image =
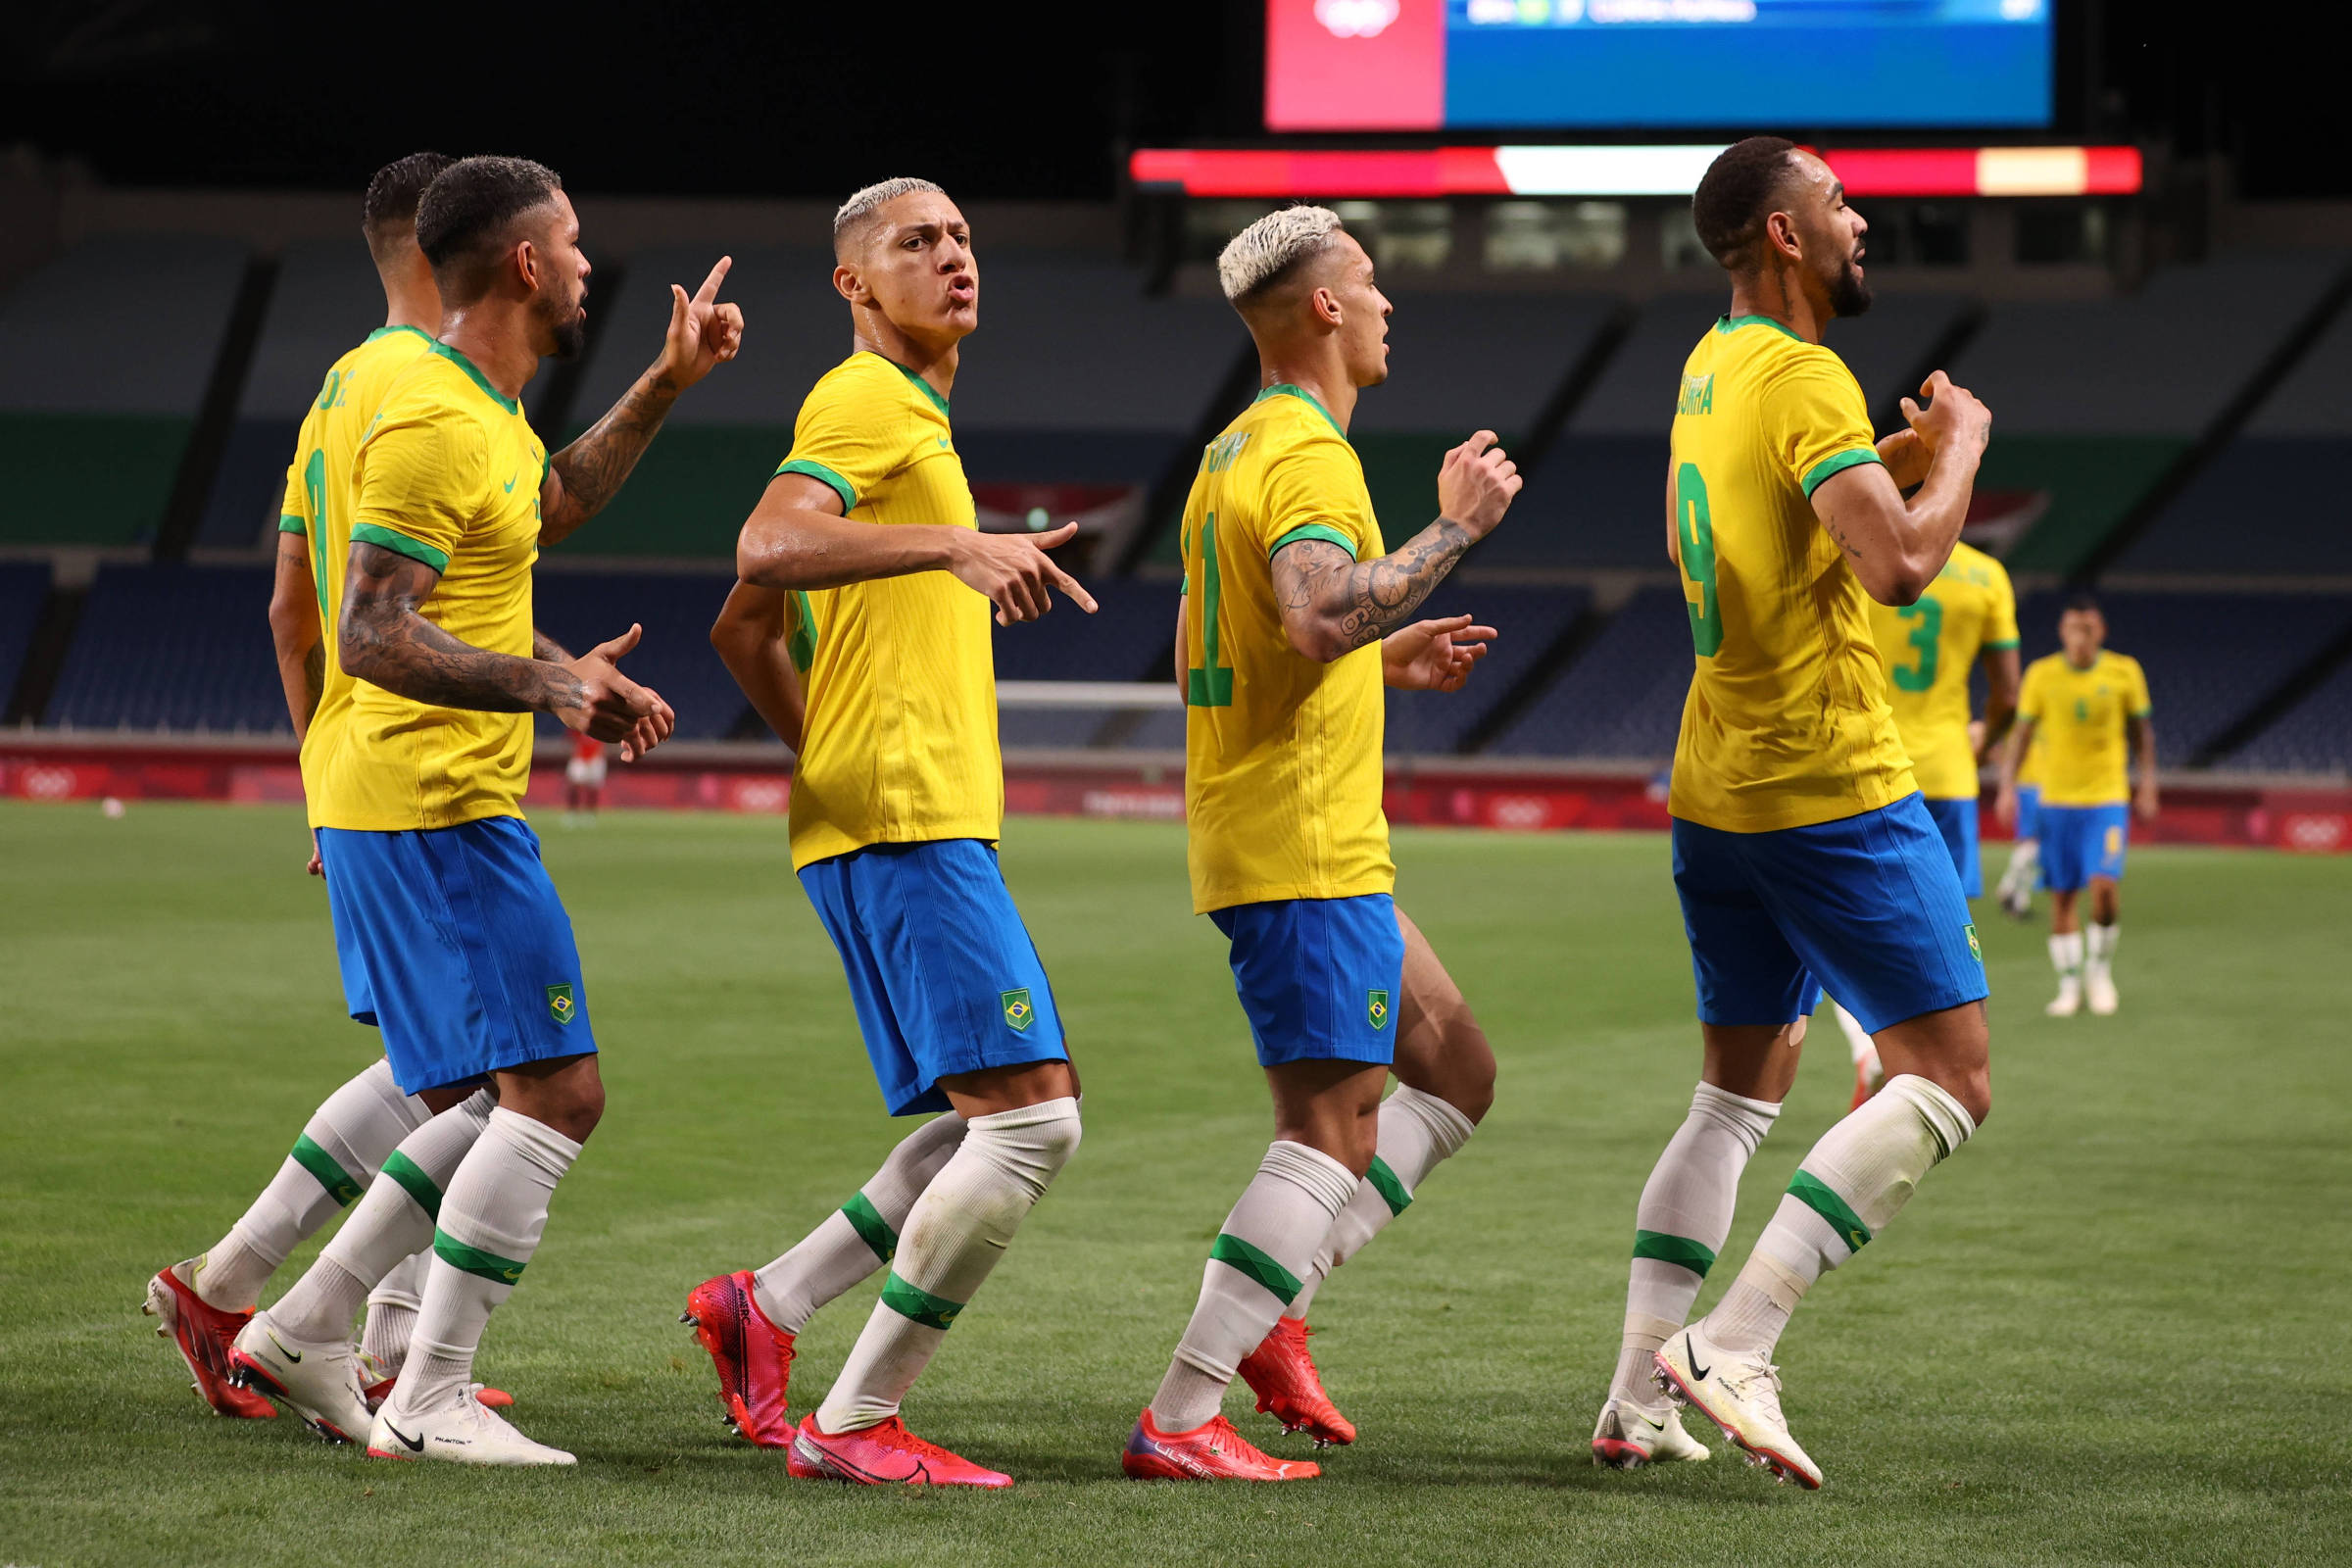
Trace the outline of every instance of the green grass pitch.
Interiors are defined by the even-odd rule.
[[[368,1462],[279,1422],[213,1420],[137,1309],[145,1274],[210,1243],[266,1180],[321,1094],[368,1059],[371,1036],[341,1018],[322,887],[300,874],[300,821],[274,808],[9,806],[0,821],[0,1563],[122,1564],[1528,1562],[1742,1564],[2343,1561],[2352,1551],[2346,1106],[2352,860],[2141,850],[2128,881],[2119,1017],[2049,1021],[2041,931],[1981,920],[1993,978],[1996,1114],[1861,1258],[1818,1287],[1781,1347],[1791,1424],[1829,1477],[1808,1496],[1727,1459],[1626,1476],[1592,1469],[1586,1441],[1615,1351],[1635,1197],[1696,1074],[1687,959],[1661,838],[1399,833],[1400,894],[1473,1000],[1501,1058],[1500,1099],[1481,1135],[1317,1301],[1322,1368],[1363,1437],[1311,1485],[1247,1490],[1124,1483],[1116,1455],[1191,1307],[1208,1240],[1262,1151],[1270,1119],[1215,931],[1188,914],[1177,828],[1016,819],[1005,868],[1056,981],[1088,1087],[1086,1144],[908,1401],[912,1426],[1020,1478],[1001,1496],[844,1491],[800,1482],[721,1429],[707,1361],[674,1319],[693,1282],[769,1258],[850,1194],[890,1144],[833,956],[791,875],[779,821],[621,813],[576,833],[547,823],[548,858],[577,922],[612,1106],[480,1362],[531,1434],[580,1452],[578,1470],[507,1474]],[[1804,1150],[1844,1107],[1851,1077],[1835,1028],[1823,1027],[1783,1121],[1750,1168],[1716,1298]],[[864,1290],[823,1312],[804,1338],[796,1408],[818,1397],[871,1303]],[[1235,1396],[1227,1411],[1277,1452],[1304,1449]]]

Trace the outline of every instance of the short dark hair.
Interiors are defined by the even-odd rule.
[[[1737,142],[1716,157],[1697,185],[1692,202],[1693,224],[1700,242],[1723,268],[1736,271],[1752,265],[1756,238],[1791,173],[1789,154],[1796,150],[1793,142],[1778,136],[1752,136]]]
[[[414,244],[416,212],[423,192],[455,160],[433,151],[418,151],[388,164],[376,171],[368,183],[364,200],[363,228],[372,254],[380,261],[386,260],[386,248],[405,240]]]
[[[416,210],[416,239],[439,283],[445,302],[463,305],[480,297],[487,286],[486,272],[516,218],[552,202],[562,187],[562,179],[554,171],[527,159],[499,156],[473,156],[453,163],[427,186]]]
[[[2102,612],[2100,602],[2094,593],[2086,589],[2079,589],[2070,593],[2064,607],[2064,612]]]

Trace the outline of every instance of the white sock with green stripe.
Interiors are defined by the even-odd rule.
[[[1299,1292],[1336,1220],[1355,1196],[1359,1181],[1341,1161],[1302,1144],[1280,1140],[1271,1145],[1256,1174],[1233,1207],[1211,1249],[1199,1301],[1150,1409],[1156,1425],[1165,1433],[1191,1432],[1214,1416],[1242,1359],[1255,1349]]]
[[[335,1090],[314,1112],[288,1157],[248,1210],[203,1257],[190,1284],[208,1305],[236,1311],[253,1307],[265,1283],[295,1248],[343,1207],[359,1198],[385,1156],[431,1114],[421,1102],[400,1092],[387,1062],[380,1058]]]
[[[359,1305],[404,1262],[430,1248],[443,1192],[485,1130],[495,1102],[486,1089],[425,1122],[384,1157],[381,1170],[352,1213],[310,1268],[270,1310],[272,1321],[286,1336],[315,1345],[347,1337]]]
[[[397,1420],[450,1401],[469,1383],[475,1351],[492,1311],[510,1295],[543,1235],[555,1187],[580,1153],[582,1146],[543,1124],[501,1105],[490,1112],[486,1128],[446,1186],[433,1238],[434,1252],[406,1366],[385,1410]]]
[[[2105,974],[2110,970],[2112,958],[2120,934],[2118,925],[2113,923],[2103,925],[2093,922],[2083,929],[2085,973]]]
[[[2031,890],[2039,865],[2038,840],[2027,839],[2015,843],[1995,895],[2005,900]]]
[[[2079,984],[2085,958],[2085,943],[2083,934],[2079,930],[2075,932],[2049,935],[2047,944],[2050,960],[2061,981],[2062,988]]]
[[[859,1284],[896,1255],[901,1232],[913,1205],[962,1143],[967,1129],[963,1118],[951,1110],[920,1125],[894,1149],[877,1171],[846,1205],[832,1213],[796,1247],[754,1274],[754,1296],[762,1313],[781,1330],[797,1335],[817,1309]]]
[[[1975,1122],[1956,1099],[1925,1077],[1907,1074],[1888,1080],[1880,1093],[1831,1128],[1806,1155],[1778,1209],[1727,1296],[1705,1321],[1706,1336],[1728,1348],[1770,1352],[1799,1299],[1821,1274],[1843,1263],[1900,1211],[1926,1173],[1975,1133]]]
[[[1703,1081],[1696,1086],[1689,1113],[1654,1166],[1640,1199],[1620,1357],[1608,1396],[1646,1406],[1658,1403],[1651,1356],[1682,1326],[1731,1229],[1740,1174],[1781,1112],[1779,1104],[1741,1097]]]
[[[430,1253],[418,1251],[400,1261],[367,1296],[367,1312],[360,1340],[360,1349],[385,1376],[396,1376],[404,1364],[427,1274]]]
[[[1377,1153],[1362,1183],[1335,1220],[1294,1298],[1281,1315],[1303,1320],[1322,1282],[1356,1253],[1411,1202],[1431,1169],[1462,1149],[1477,1126],[1461,1110],[1443,1099],[1400,1085],[1380,1106],[1377,1124]]]
[[[876,1307],[815,1416],[819,1431],[835,1435],[865,1429],[898,1413],[904,1395],[933,1356],[952,1325],[1003,1254],[1023,1219],[1079,1146],[1081,1129],[1078,1100],[1062,1097],[1017,1109],[969,1118],[960,1144],[908,1210],[895,1260]]]

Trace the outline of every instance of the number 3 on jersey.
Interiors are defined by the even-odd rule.
[[[1724,632],[1718,598],[1715,554],[1706,485],[1696,466],[1686,462],[1678,466],[1675,482],[1675,515],[1684,593],[1696,656],[1711,659],[1721,648]]]
[[[1203,664],[1188,668],[1186,700],[1190,707],[1228,707],[1232,705],[1233,671],[1229,665],[1220,665],[1218,615],[1220,589],[1214,512],[1203,518],[1200,534],[1200,568],[1198,592],[1190,594],[1194,613],[1199,615]]]

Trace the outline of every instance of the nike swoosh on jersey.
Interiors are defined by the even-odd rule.
[[[504,483],[504,491],[511,494],[519,477],[519,469],[516,473]]]

